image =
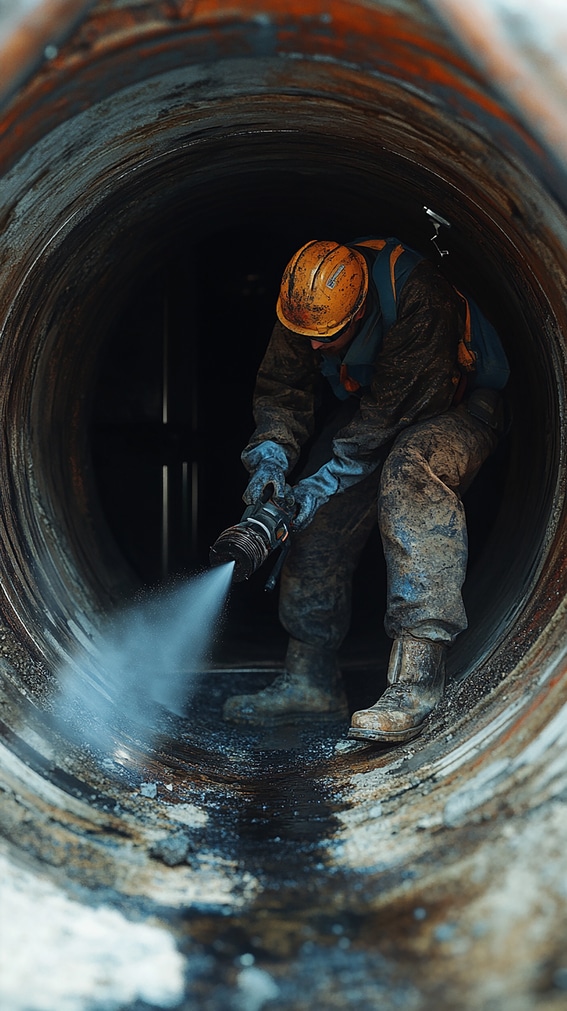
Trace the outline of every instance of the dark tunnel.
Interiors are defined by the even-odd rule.
[[[561,164],[466,56],[429,5],[415,1],[229,5],[199,0],[194,3],[98,4],[6,102],[0,127],[0,253],[1,569],[2,854],[35,874],[94,912],[103,907],[164,930],[182,956],[181,982],[171,998],[140,983],[131,1007],[328,1007],[513,1007],[518,995],[559,1007],[566,920],[556,902],[563,866],[557,847],[562,822],[556,803],[565,788],[565,408],[566,183]],[[281,272],[293,251],[310,237],[348,239],[371,234],[394,235],[436,261],[452,283],[474,296],[501,332],[513,373],[507,392],[508,433],[465,497],[471,546],[465,596],[470,625],[451,652],[450,688],[418,744],[382,751],[336,749],[345,729],[251,735],[220,724],[220,702],[236,685],[264,684],[282,664],[286,638],[277,621],[277,595],[264,592],[265,569],[231,590],[209,675],[182,716],[165,716],[150,741],[114,707],[107,719],[113,749],[102,755],[54,719],[62,670],[70,665],[87,687],[84,666],[100,623],[148,590],[178,585],[207,569],[210,544],[242,514],[245,473],[239,457],[253,426],[251,403],[254,378],[270,333]],[[340,655],[351,705],[368,704],[385,678],[385,567],[376,530],[356,572],[352,627]],[[447,219],[439,255],[427,206]],[[109,1008],[130,1006],[111,993]]]
[[[278,141],[277,157],[287,168],[255,168],[271,160],[260,150],[241,169],[243,180],[220,176],[196,200],[207,202],[206,223],[200,236],[191,192],[184,194],[183,212],[175,220],[191,219],[191,232],[167,234],[149,260],[125,276],[119,304],[128,299],[105,337],[92,410],[92,451],[94,480],[113,539],[138,580],[151,585],[207,566],[209,546],[221,530],[241,515],[245,472],[238,459],[253,427],[251,407],[254,378],[275,318],[274,307],[282,271],[292,252],[310,235],[404,234],[411,244],[439,259],[431,242],[432,228],[419,199],[427,190],[427,180],[416,189],[409,177],[406,193],[395,191],[396,166],[383,178],[365,169],[372,182],[367,190],[360,152],[352,152],[348,165],[336,164],[328,170],[329,153],[314,151],[312,167],[307,164],[304,137],[300,147]],[[513,466],[515,440],[512,435],[489,462],[466,498],[470,541],[468,606],[475,614],[484,639],[490,641],[483,609],[499,624],[517,602],[516,586],[526,579],[513,568],[519,561],[530,570],[541,543],[525,543],[526,515],[533,516],[534,503],[527,497],[524,515],[501,501],[520,502]],[[224,653],[263,643],[266,659],[279,660],[283,643],[277,620],[277,595],[264,594],[265,572],[244,587],[234,586]],[[383,633],[381,616],[385,608],[385,572],[377,528],[357,572],[352,634],[345,649],[370,662]],[[526,324],[511,296],[506,304],[498,304],[501,293],[479,251],[475,262],[451,265],[458,284],[473,285],[504,332],[529,339]],[[508,410],[530,426],[535,466],[556,468],[553,446],[541,452],[544,436],[519,404],[525,399],[526,376],[516,373]],[[491,557],[491,582],[498,591],[498,603],[487,592],[482,557]],[[510,598],[503,590],[498,568],[511,579]],[[494,561],[494,544],[503,552],[501,563]],[[330,409],[331,396],[320,405],[321,414]],[[161,222],[168,215],[167,205],[159,210]],[[502,538],[502,513],[506,528],[505,547]],[[527,370],[542,367],[537,357]],[[537,477],[534,495],[546,478]],[[241,221],[233,208],[246,209]]]

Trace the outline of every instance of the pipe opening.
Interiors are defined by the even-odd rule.
[[[430,225],[423,211],[423,194],[453,208],[445,269],[451,280],[477,297],[502,332],[512,364],[512,379],[507,395],[512,422],[509,436],[483,470],[467,496],[471,549],[466,595],[471,627],[453,651],[455,670],[465,674],[507,633],[511,617],[522,608],[546,546],[553,517],[559,446],[552,432],[557,421],[552,361],[535,338],[540,325],[528,315],[521,284],[512,272],[525,265],[502,245],[502,223],[478,218],[486,209],[490,175],[471,193],[472,178],[453,162],[447,196],[423,159],[409,161],[382,148],[377,162],[375,136],[346,138],[336,130],[336,113],[318,102],[319,130],[291,137],[268,122],[251,136],[204,137],[195,150],[165,152],[156,164],[141,162],[131,180],[118,186],[65,241],[53,267],[57,346],[43,352],[32,392],[40,457],[55,445],[60,469],[56,485],[38,462],[37,480],[45,483],[40,491],[63,517],[81,575],[99,606],[115,605],[130,584],[128,568],[143,581],[153,582],[206,565],[209,546],[221,529],[240,518],[244,474],[238,457],[252,427],[251,397],[255,373],[271,328],[278,282],[290,253],[312,235],[396,234],[434,258]],[[377,537],[363,561],[355,610],[355,637],[381,638],[384,574]],[[261,578],[243,590],[238,622],[245,621],[247,641],[276,630],[275,601],[264,597]],[[470,205],[463,214],[452,191],[460,185]],[[46,364],[54,355],[67,366],[56,373]]]
[[[229,96],[235,80],[242,89],[247,70],[237,60],[216,86],[221,95],[201,108],[186,103],[210,94],[210,80],[187,82],[176,72],[135,88],[78,117],[75,130],[92,145],[92,164],[67,129],[55,130],[44,145],[61,143],[68,134],[74,172],[65,174],[66,192],[50,223],[38,218],[35,259],[26,256],[10,324],[19,339],[10,353],[7,478],[14,490],[12,519],[19,543],[30,544],[31,552],[15,547],[14,577],[7,590],[16,623],[43,656],[73,644],[69,622],[85,626],[85,616],[117,605],[131,587],[131,570],[146,582],[202,565],[217,533],[240,516],[243,478],[238,456],[252,426],[250,403],[255,371],[270,331],[278,280],[291,252],[311,236],[393,234],[435,258],[424,202],[440,210],[453,226],[444,239],[451,252],[442,265],[451,281],[472,293],[501,330],[513,370],[508,395],[512,420],[509,436],[474,484],[468,497],[471,555],[466,595],[471,627],[452,652],[454,673],[462,677],[496,648],[527,601],[553,535],[558,493],[560,389],[554,354],[554,320],[545,319],[549,342],[542,341],[539,251],[517,244],[529,225],[532,180],[519,177],[513,198],[502,181],[517,170],[459,127],[442,120],[443,133],[424,102],[379,88],[381,112],[368,115],[370,96],[336,99],[304,96],[299,111],[294,97],[256,96],[247,103]],[[383,573],[376,542],[360,573],[354,637],[381,637]],[[275,628],[274,606],[253,586],[243,591],[247,641],[254,639],[265,621]],[[24,409],[31,420],[25,432],[12,426]],[[47,636],[37,626],[47,600]],[[42,164],[48,152],[39,144],[35,158]]]
[[[40,861],[56,863],[71,835],[81,853],[96,857],[68,870],[79,881],[87,864],[89,888],[106,885],[163,906],[185,903],[206,911],[214,866],[214,912],[245,906],[256,929],[262,918],[263,854],[272,815],[289,836],[296,866],[316,852],[318,873],[334,887],[336,865],[347,884],[332,902],[361,914],[407,888],[401,869],[412,860],[429,877],[446,873],[434,857],[440,836],[419,829],[454,830],[466,855],[478,837],[468,837],[467,777],[481,776],[486,758],[501,792],[524,741],[511,730],[528,709],[526,737],[537,734],[553,710],[543,687],[560,666],[558,634],[564,586],[564,409],[566,221],[533,167],[545,157],[440,41],[434,28],[435,56],[464,88],[447,99],[437,76],[429,94],[420,75],[406,87],[413,63],[377,72],[368,48],[370,5],[364,5],[354,62],[321,45],[326,56],[230,47],[227,31],[204,63],[202,36],[191,51],[191,31],[155,52],[147,35],[109,53],[111,83],[102,75],[106,60],[75,69],[81,87],[44,128],[31,119],[12,167],[5,172],[0,370],[2,526],[3,606],[8,634],[16,637],[3,673],[11,716],[10,745],[33,769],[25,802],[61,800],[56,829],[43,810],[24,840]],[[105,767],[48,722],[61,662],[87,654],[94,628],[144,583],[156,584],[204,566],[214,537],[241,515],[245,477],[238,457],[252,427],[251,400],[255,371],[271,329],[279,277],[291,253],[308,238],[392,234],[435,258],[425,203],[451,221],[442,267],[456,286],[470,291],[502,333],[511,365],[509,434],[466,495],[471,550],[466,599],[470,627],[452,651],[452,686],[417,748],[370,754],[361,760],[334,752],[328,736],[279,734],[267,743],[219,726],[222,695],[248,686],[254,672],[268,680],[284,648],[273,599],[264,595],[260,577],[234,594],[223,659],[235,668],[202,689],[197,703],[209,722],[166,719],[151,750],[119,737]],[[353,626],[344,654],[353,696],[363,704],[375,698],[375,661],[387,646],[382,630],[384,571],[376,535],[358,571]],[[155,832],[184,834],[188,818],[199,850],[181,865],[167,865]],[[253,860],[254,882],[238,871],[238,895],[226,870],[236,852]],[[323,804],[324,818],[312,850],[293,846]],[[380,830],[396,836],[396,846],[378,856],[373,834],[379,811]],[[373,878],[372,892],[348,891],[352,870]],[[274,886],[280,866],[269,865],[270,901],[293,901]],[[120,92],[112,73],[121,58],[129,62]],[[59,99],[73,78],[62,74],[52,93]],[[192,878],[177,893],[168,872]],[[462,791],[451,808],[456,769]],[[487,798],[475,780],[479,809]],[[345,844],[332,852],[335,833]]]

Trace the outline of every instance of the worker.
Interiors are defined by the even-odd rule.
[[[350,625],[352,579],[359,557],[377,519],[381,535],[387,571],[386,633],[393,639],[387,675],[388,687],[375,704],[353,714],[348,736],[388,744],[408,741],[417,736],[444,692],[447,650],[468,624],[461,593],[467,567],[467,530],[461,497],[502,436],[502,390],[509,376],[508,364],[496,331],[471,300],[460,294],[431,262],[396,239],[370,237],[343,244],[333,240],[310,240],[295,253],[284,272],[276,308],[278,317],[257,376],[253,403],[256,428],[241,457],[250,477],[243,499],[251,506],[266,494],[295,514],[292,543],[281,577],[279,617],[289,636],[284,669],[267,688],[255,693],[230,697],[223,708],[225,720],[252,725],[345,717],[349,711],[336,655]],[[338,401],[334,418],[325,426],[318,425],[316,407],[320,382],[328,381]],[[310,439],[313,447],[303,474],[293,474],[302,449]]]

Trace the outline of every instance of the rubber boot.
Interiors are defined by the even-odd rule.
[[[425,720],[442,697],[445,681],[445,661],[447,646],[442,642],[415,638],[407,633],[393,642],[388,671],[388,688],[374,706],[353,713],[348,736],[352,738],[388,743],[402,743],[413,739],[421,733]]]
[[[284,671],[267,687],[257,693],[233,696],[226,700],[223,711],[223,718],[228,722],[263,725],[310,720],[337,720],[348,716],[348,708],[335,651],[318,648],[290,638],[286,656]]]

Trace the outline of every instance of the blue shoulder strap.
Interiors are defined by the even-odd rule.
[[[423,259],[422,255],[414,250],[404,246],[396,239],[388,239],[384,247],[377,255],[372,272],[373,279],[377,289],[382,312],[384,336],[397,319],[397,302],[405,282],[416,265]]]
[[[471,297],[460,295],[468,305],[467,324],[464,345],[472,357],[469,364],[464,366],[466,371],[472,371],[471,385],[500,389],[506,385],[509,375],[509,365],[497,331]],[[372,270],[372,276],[378,293],[382,316],[382,338],[397,320],[397,303],[405,283],[413,269],[424,257],[416,251],[403,245],[395,237],[377,241],[384,245],[378,251]],[[358,240],[360,245],[373,246],[373,240]],[[460,353],[458,362],[463,366]]]

